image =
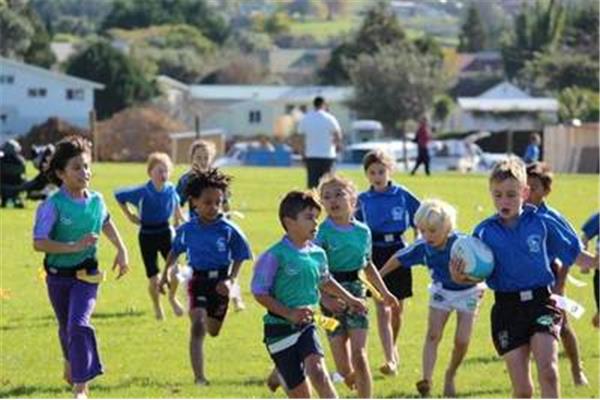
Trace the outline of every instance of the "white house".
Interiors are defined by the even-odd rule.
[[[329,104],[331,113],[338,119],[343,131],[349,134],[351,129],[351,122],[355,119],[354,114],[346,104],[354,90],[350,87],[316,86],[277,86],[255,85],[189,85],[185,90],[185,85],[170,78],[162,76],[157,79],[167,99],[172,99],[171,108],[185,110],[186,116],[182,119],[188,126],[193,127],[195,118],[199,118],[201,129],[222,129],[229,136],[282,135],[289,134],[299,117],[312,108],[312,102],[316,96],[323,96]]]
[[[14,136],[27,133],[33,125],[42,123],[51,117],[57,117],[79,127],[87,127],[89,123],[89,113],[94,107],[94,90],[102,90],[105,85],[12,60],[0,57],[0,143]]]
[[[444,128],[449,131],[487,131],[491,132],[508,131],[526,131],[541,130],[547,124],[556,123],[559,104],[555,98],[545,98],[533,97],[508,82],[502,82],[477,97],[461,97],[457,98],[458,106],[448,119]]]

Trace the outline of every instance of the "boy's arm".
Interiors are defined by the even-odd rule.
[[[354,296],[350,293],[333,278],[331,276],[330,278],[321,283],[320,289],[327,293],[338,297],[345,301],[352,310],[356,312],[362,313],[366,313],[367,309],[364,301]]]
[[[254,293],[253,295],[259,304],[260,304],[272,313],[284,318],[295,324],[302,324],[310,322],[312,320],[313,310],[309,307],[291,308],[287,307],[270,295],[266,294],[260,294]]]
[[[164,287],[168,284],[169,280],[169,271],[176,263],[179,255],[172,250],[170,250],[166,259],[165,263],[165,267],[161,276],[159,283],[159,289],[161,293],[165,294],[166,292]]]
[[[121,209],[124,213],[130,222],[134,223],[136,225],[140,225],[140,218],[136,214],[131,211],[127,203],[124,203],[118,202],[118,204]]]
[[[575,260],[575,264],[580,265],[582,272],[588,271],[592,269],[599,269],[599,259],[600,255],[596,254],[595,256],[586,250],[582,250]]]
[[[119,271],[117,278],[118,279],[124,275],[128,272],[128,256],[126,248],[123,242],[117,229],[110,217],[107,222],[104,223],[102,230],[105,235],[109,240],[117,249],[117,253],[113,262],[112,270],[114,270],[118,265]]]
[[[98,236],[93,234],[86,235],[78,241],[74,242],[61,242],[48,239],[38,239],[34,240],[33,245],[35,251],[53,254],[61,254],[76,253],[84,250],[88,247],[95,245],[98,239]]]
[[[177,203],[175,206],[174,217],[174,223],[175,227],[177,227],[183,223],[186,222],[186,219],[181,206]]]
[[[384,303],[391,306],[394,305],[399,306],[398,301],[396,297],[390,292],[384,282],[380,273],[376,268],[372,262],[369,262],[365,269],[365,273],[367,278],[384,297]],[[394,258],[387,261],[386,265],[393,260],[397,262],[399,267],[400,263]]]
[[[237,279],[242,264],[244,260],[235,260],[232,264],[230,277],[225,280],[218,283],[216,289],[218,293],[224,296],[228,296],[230,292],[230,288],[234,285]]]
[[[392,256],[385,264],[378,273],[382,279],[384,277],[401,266],[401,264],[399,260],[394,256]]]

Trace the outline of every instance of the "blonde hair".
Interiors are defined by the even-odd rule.
[[[395,160],[391,157],[389,153],[381,149],[377,149],[369,152],[364,156],[363,161],[363,168],[365,172],[372,164],[377,163],[383,164],[385,167],[391,171],[395,169]]]
[[[527,184],[527,175],[525,163],[520,158],[513,156],[509,156],[509,157],[497,163],[492,170],[490,176],[489,183],[501,182],[507,179],[516,179],[520,184],[525,185]]]
[[[415,223],[417,227],[434,228],[443,228],[450,232],[456,228],[457,211],[453,206],[446,202],[438,199],[428,199],[423,201],[416,212],[414,218]]]
[[[322,198],[324,187],[334,185],[339,185],[346,189],[353,199],[357,199],[357,189],[353,181],[339,175],[333,174],[326,174],[320,179],[318,187],[318,192],[319,198]]]
[[[148,156],[147,163],[147,171],[149,174],[157,164],[161,163],[165,165],[169,171],[172,171],[173,165],[169,155],[163,152],[153,152]]]
[[[214,158],[216,154],[216,146],[212,142],[200,139],[193,142],[190,148],[190,161],[193,167],[200,170],[207,169],[211,165]],[[201,152],[206,156],[207,161],[207,165],[198,165],[195,161],[195,155]]]

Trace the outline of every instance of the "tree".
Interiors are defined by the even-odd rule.
[[[438,59],[430,54],[423,54],[411,44],[400,43],[383,47],[374,55],[363,54],[348,65],[352,82],[354,87],[354,95],[349,104],[360,116],[381,121],[388,132],[399,134],[405,140],[405,125],[407,121],[416,119],[423,114],[431,107],[435,95],[443,90],[444,83],[442,77],[441,65]],[[406,144],[403,152],[406,160]]]
[[[600,117],[599,100],[599,96],[597,91],[593,91],[576,87],[565,88],[560,94],[559,99],[560,106],[559,111],[560,120],[565,121],[569,121],[575,119],[579,119],[582,121],[598,122]]]
[[[142,0],[116,0],[112,9],[103,22],[102,29],[121,28],[128,29],[149,27],[153,25],[174,24],[188,24],[195,27],[211,40],[217,43],[224,43],[229,34],[229,28],[223,16],[210,6],[206,0],[156,0],[152,1]]]
[[[385,126],[388,131],[397,132],[399,126],[409,120],[416,119],[431,107],[435,95],[442,91],[444,83],[442,77],[441,66],[434,56],[416,51],[412,45],[397,44],[383,47],[375,55],[363,54],[356,60],[349,63],[349,69],[354,89],[354,96],[349,105],[362,116],[379,120]]]
[[[309,17],[313,17],[318,19],[322,19],[326,16],[327,12],[326,6],[322,2],[321,0],[292,0],[287,7],[289,14],[298,14],[304,18]]]
[[[157,91],[153,84],[145,78],[138,67],[123,54],[104,41],[100,41],[93,44],[70,60],[66,70],[67,74],[100,83],[105,85],[104,90],[98,91],[95,97],[95,107],[99,118],[103,119],[109,117],[114,113],[132,105],[150,99]]]
[[[520,14],[515,19],[514,31],[510,39],[503,46],[502,50],[506,73],[511,78],[517,75],[520,70],[524,67],[526,62],[533,59],[536,53],[547,50],[552,51],[561,40],[565,22],[565,10],[561,3],[557,0],[552,0],[545,2],[538,0],[533,8],[525,4]]]
[[[22,60],[27,63],[49,68],[54,62],[55,58],[50,48],[50,38],[44,25],[34,10],[27,3],[20,1],[14,0],[0,3],[0,53],[6,57]]]
[[[445,95],[441,95],[436,98],[433,105],[433,112],[432,116],[434,121],[440,126],[442,126],[444,122],[449,115],[454,105],[453,101],[449,96]]]
[[[478,11],[475,5],[471,5],[468,10],[466,19],[461,28],[461,32],[459,35],[459,41],[458,52],[478,52],[482,50],[486,47],[486,37],[483,25]]]
[[[345,62],[355,60],[362,54],[375,54],[381,47],[397,43],[405,42],[405,35],[404,31],[399,24],[391,8],[381,1],[368,11],[358,32],[333,50],[330,61],[320,73],[323,84],[344,84],[350,81],[348,72],[345,66]]]

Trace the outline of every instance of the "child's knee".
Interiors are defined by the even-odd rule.
[[[540,378],[544,380],[545,382],[553,384],[558,382],[558,367],[556,362],[548,362],[540,365],[539,372]]]
[[[311,381],[317,383],[321,384],[326,382],[328,378],[325,366],[322,357],[313,356],[309,356],[306,360],[306,367],[307,373]]]
[[[363,349],[359,350],[353,350],[352,357],[352,363],[357,371],[366,371],[368,368],[368,360],[367,353],[366,349]]]
[[[457,338],[454,342],[454,347],[456,351],[458,351],[462,352],[466,351],[469,345],[469,340],[461,338]]]
[[[206,330],[207,332],[205,321],[203,318],[198,318],[193,321],[192,320],[191,328],[190,332],[192,337],[197,339],[202,338],[206,335]]]
[[[426,338],[427,341],[433,344],[437,344],[440,342],[441,338],[442,337],[441,332],[438,331],[428,330]]]

